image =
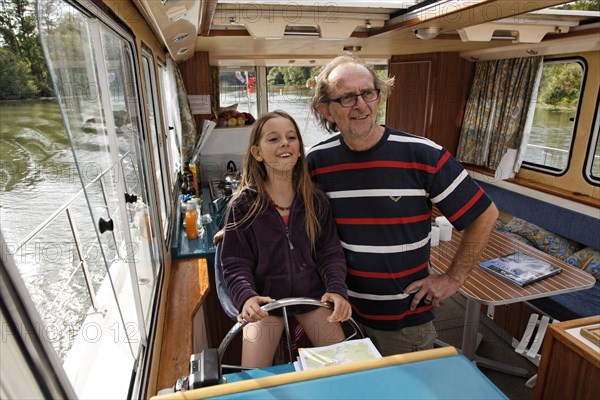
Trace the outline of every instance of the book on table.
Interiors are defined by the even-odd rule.
[[[364,338],[345,341],[328,346],[304,348],[299,348],[298,361],[294,363],[295,370],[307,370],[336,365],[357,361],[377,358],[381,358],[381,355],[369,338]]]
[[[559,273],[563,270],[560,267],[530,255],[525,254],[521,252],[516,252],[511,254],[506,255],[489,260],[480,263],[480,267],[489,272],[514,283],[520,286],[524,286]]]

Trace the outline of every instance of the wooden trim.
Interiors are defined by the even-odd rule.
[[[591,348],[580,341],[575,339],[572,335],[565,331],[569,329],[593,325],[600,323],[600,316],[593,316],[585,318],[562,322],[556,324],[550,325],[551,333],[553,335],[568,347],[573,351],[582,357],[586,358],[590,354]],[[589,360],[596,368],[600,368],[600,357],[593,357]]]
[[[189,375],[189,363],[190,357],[193,352],[193,322],[194,316],[203,302],[209,290],[209,282],[206,258],[186,259],[178,260],[173,263],[167,296],[163,335],[160,353],[160,362],[157,383],[157,390],[172,387],[180,376]]]
[[[600,208],[600,199],[592,198],[583,194],[549,186],[544,184],[523,178],[521,178],[517,175],[512,179],[507,179],[506,182],[510,182],[524,187],[540,191],[541,192],[553,195],[585,205]],[[467,170],[477,172],[493,178],[495,176],[495,172],[491,169],[480,166],[469,164],[463,164],[463,165]]]
[[[455,348],[449,346],[434,349],[390,356],[374,359],[360,361],[317,369],[287,373],[260,378],[241,381],[220,385],[197,389],[190,391],[163,395],[152,398],[154,400],[177,400],[197,398],[207,398],[259,389],[332,376],[345,374],[372,369],[415,362],[456,355],[458,354]]]

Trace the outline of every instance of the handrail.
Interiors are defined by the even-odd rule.
[[[34,238],[52,222],[57,218],[59,214],[66,210],[75,200],[83,194],[84,190],[82,187],[79,192],[61,206],[53,213],[35,228],[20,242],[15,250],[15,253]],[[100,174],[86,185],[85,189],[89,188],[110,171],[112,170],[112,166],[111,168],[107,169]],[[120,161],[126,156],[131,152],[126,152],[122,157]],[[109,206],[106,203],[105,206]]]
[[[86,260],[86,254],[83,253],[78,240],[78,231],[74,220],[71,215],[71,207],[75,200],[81,197],[85,190],[99,181],[102,189],[104,204],[110,216],[108,201],[105,191],[103,179],[106,174],[112,170],[112,166],[103,171],[83,188],[63,204],[53,213],[35,228],[19,243],[14,251],[15,254],[36,237],[52,223],[60,214],[65,213],[71,230],[71,236],[75,244],[79,261],[76,265],[67,283],[70,282],[76,270],[81,266],[84,275],[88,293],[93,309],[97,312],[99,308],[96,300],[96,296],[88,266]],[[129,151],[120,158],[119,163],[120,164],[131,151]],[[60,295],[60,291],[52,301],[52,305]],[[116,244],[116,239],[113,231],[113,237]],[[124,166],[120,165],[121,169]]]
[[[527,144],[527,147],[537,148],[538,149],[547,150],[564,153],[568,153],[568,150],[560,149],[547,146],[538,145],[532,144]]]

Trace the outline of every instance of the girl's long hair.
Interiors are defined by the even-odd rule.
[[[305,229],[311,243],[313,252],[315,252],[316,244],[320,229],[319,219],[316,213],[315,201],[324,201],[325,194],[316,189],[311,179],[306,161],[303,140],[296,122],[289,114],[281,110],[277,110],[265,114],[256,120],[250,135],[248,147],[244,158],[241,181],[237,190],[229,204],[229,208],[247,188],[256,188],[257,195],[256,200],[251,203],[248,213],[240,220],[226,225],[226,230],[231,230],[251,222],[257,215],[265,211],[269,204],[270,200],[266,190],[265,183],[268,177],[265,163],[256,161],[250,150],[254,146],[259,146],[262,137],[264,124],[271,119],[278,117],[282,117],[291,121],[298,136],[300,156],[293,168],[292,177],[293,188],[304,202],[306,215],[305,222]]]

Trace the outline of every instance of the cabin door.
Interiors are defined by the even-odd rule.
[[[141,346],[146,344],[151,311],[160,265],[158,217],[154,192],[150,190],[149,147],[145,131],[140,97],[137,66],[133,39],[118,27],[106,24],[70,8],[42,25],[42,34],[47,60],[53,76],[77,168],[97,237],[97,254],[106,270],[105,281],[110,279],[109,294],[97,293],[97,313],[118,313],[117,322],[109,325],[107,329],[113,340],[129,344],[133,358],[137,358]]]

